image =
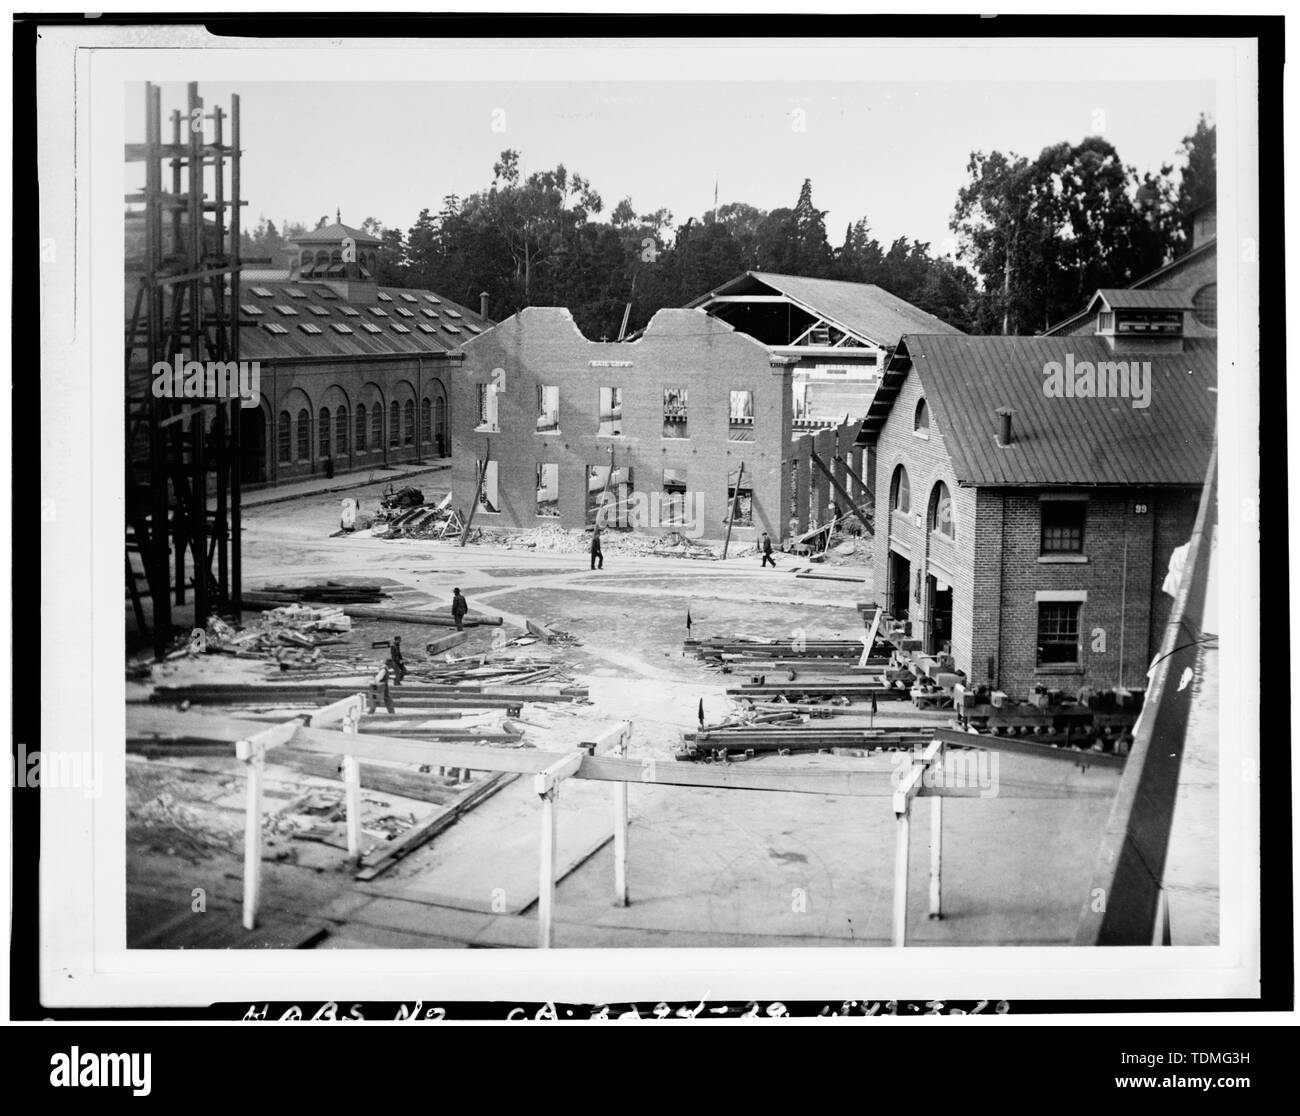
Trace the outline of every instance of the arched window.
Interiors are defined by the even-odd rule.
[[[390,447],[397,447],[400,443],[400,427],[401,415],[399,403],[394,401],[390,404],[389,427],[389,443]]]
[[[278,461],[283,463],[291,461],[292,448],[291,431],[291,417],[288,411],[282,411],[279,415],[277,430],[277,453]]]
[[[434,410],[435,436],[440,435],[445,435],[446,423],[446,399],[440,396],[435,401]]]
[[[383,409],[381,404],[376,404],[373,409],[372,414],[372,439],[375,450],[378,451],[382,450],[384,445],[383,436]]]
[[[309,461],[311,457],[311,445],[310,416],[307,409],[303,408],[298,412],[297,423],[297,453],[299,461]]]
[[[410,446],[415,444],[416,433],[415,426],[415,408],[413,400],[406,400],[404,407],[404,444]]]
[[[331,457],[330,442],[330,414],[328,408],[321,408],[319,414],[319,428],[318,432],[319,444],[319,455],[322,460]]]
[[[919,436],[928,438],[930,422],[929,410],[927,401],[923,398],[918,401],[914,415],[914,433]]]
[[[348,452],[348,439],[349,427],[346,407],[340,405],[335,412],[335,451],[340,456],[346,456]]]
[[[910,491],[908,475],[904,466],[900,463],[895,469],[891,480],[890,497],[890,508],[906,515],[910,510]]]
[[[929,530],[945,536],[955,540],[955,529],[952,505],[948,488],[943,481],[938,481],[932,490],[927,518]]]
[[[366,452],[367,444],[366,408],[363,404],[359,404],[356,411],[355,448],[356,452],[361,453]]]
[[[1193,315],[1200,324],[1210,328],[1217,328],[1217,284],[1212,283],[1199,289],[1193,297]]]
[[[431,417],[432,413],[431,402],[426,396],[421,403],[421,443],[428,443],[432,441]]]

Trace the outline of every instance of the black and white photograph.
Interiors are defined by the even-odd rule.
[[[423,973],[450,999],[557,998],[583,1002],[951,999],[992,1016],[1027,1000],[1255,998],[1261,974],[1261,707],[1290,691],[1287,652],[1274,664],[1259,635],[1264,591],[1285,630],[1286,570],[1260,577],[1263,510],[1261,475],[1261,266],[1281,267],[1280,212],[1262,213],[1259,38],[1151,20],[1131,35],[997,34],[995,17],[967,36],[782,35],[539,35],[503,20],[501,35],[351,38],[224,33],[182,24],[44,27],[37,53],[42,395],[39,747],[16,737],[15,786],[40,788],[41,1002],[139,1005],[414,999]]]

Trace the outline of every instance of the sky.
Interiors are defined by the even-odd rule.
[[[1140,174],[1175,161],[1178,146],[1203,112],[1214,120],[1214,87],[1209,81],[1118,82],[1112,81],[1005,82],[979,81],[768,83],[529,82],[429,83],[327,82],[202,82],[201,92],[210,105],[241,95],[245,220],[300,221],[312,227],[323,214],[355,226],[372,216],[388,227],[410,228],[423,207],[437,212],[445,194],[467,195],[490,185],[493,164],[506,147],[519,150],[525,173],[561,164],[589,179],[604,201],[606,218],[620,199],[630,196],[638,214],[668,207],[677,225],[712,208],[715,188],[721,205],[740,200],[765,210],[794,205],[804,178],[810,179],[833,246],[842,243],[846,225],[864,216],[882,244],[902,236],[931,243],[936,253],[949,254],[955,245],[948,225],[971,152],[998,150],[1034,157],[1047,145],[1101,133]],[[143,139],[143,85],[127,88],[127,142]],[[162,84],[163,116],[184,105],[183,84]]]

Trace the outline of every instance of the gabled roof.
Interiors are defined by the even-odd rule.
[[[1211,237],[1178,257],[1136,280],[1131,284],[1128,290],[1141,289],[1158,280],[1163,279],[1180,270],[1209,252],[1215,251],[1216,238]],[[1090,315],[1089,309],[1083,309],[1051,325],[1043,331],[1044,337],[1066,333],[1087,319]]]
[[[350,238],[359,243],[378,245],[382,244],[381,240],[365,232],[340,223],[333,223],[293,237],[285,238],[291,243],[314,243],[318,242],[341,243],[345,238]]]
[[[1087,312],[1096,311],[1099,300],[1108,310],[1158,310],[1183,311],[1192,309],[1192,301],[1184,291],[1165,289],[1148,290],[1127,288],[1100,288],[1088,304]]]
[[[375,287],[376,298],[360,301],[341,298],[330,284],[307,280],[260,282],[240,279],[240,359],[274,360],[291,358],[413,354],[443,355],[460,350],[461,345],[494,324],[474,311],[422,289]],[[296,311],[291,316],[279,312],[280,305]],[[268,323],[283,328],[284,334],[267,329]],[[315,326],[319,333],[301,329],[302,325]],[[349,332],[337,331],[335,324],[346,326]],[[384,310],[384,315],[374,314],[372,306]],[[372,333],[362,323],[378,328]],[[262,311],[256,315],[246,308]]]
[[[1182,353],[1115,353],[1104,338],[1090,336],[1052,337],[909,335],[903,338],[884,375],[863,430],[870,442],[876,439],[907,375],[917,375],[952,464],[957,484],[968,486],[1200,485],[1203,481],[1215,430],[1217,367],[1215,342],[1211,339],[1185,339]],[[1134,407],[1132,398],[1056,398],[1045,394],[1045,368],[1049,362],[1067,363],[1150,362],[1150,406]],[[998,446],[998,408],[1012,409],[1012,445]]]
[[[699,307],[718,295],[769,294],[783,295],[811,314],[828,320],[861,338],[883,347],[893,345],[903,333],[912,332],[960,334],[954,327],[876,285],[756,271],[747,271],[691,302],[690,307]]]

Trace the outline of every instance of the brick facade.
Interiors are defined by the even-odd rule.
[[[791,497],[789,462],[792,414],[791,370],[764,346],[700,310],[659,310],[637,342],[595,342],[583,337],[566,308],[526,308],[464,346],[465,364],[449,377],[455,503],[467,511],[475,498],[479,460],[497,461],[498,513],[476,508],[474,524],[525,528],[553,523],[570,530],[588,525],[589,465],[631,470],[631,492],[649,497],[662,494],[665,469],[684,473],[687,492],[699,500],[700,537],[717,539],[726,534],[729,477],[745,464],[743,488],[752,489],[752,527],[733,527],[732,542],[754,542],[764,530],[778,540],[786,535]],[[687,391],[686,437],[665,437],[664,388],[681,388]],[[751,392],[754,418],[748,441],[730,439],[730,392]],[[558,517],[538,515],[537,465],[558,465]],[[619,436],[599,434],[600,388],[621,388],[622,424]],[[538,432],[538,387],[558,388],[558,430]],[[479,385],[505,384],[496,400],[498,430],[479,429]],[[637,524],[657,534],[682,529],[675,525]]]
[[[914,433],[914,416],[924,390],[919,375],[909,371],[875,444],[876,543],[873,562],[877,600],[892,609],[891,552],[908,560],[907,610],[913,636],[930,648],[931,577],[952,586],[951,650],[957,667],[975,684],[989,684],[1022,699],[1038,684],[1072,693],[1083,687],[1145,686],[1146,670],[1160,643],[1172,600],[1160,590],[1172,551],[1190,538],[1200,489],[975,487],[957,485],[942,433],[931,414],[927,439]],[[1077,665],[1038,666],[1039,593],[1087,596],[1078,602],[1079,652]],[[1085,499],[1083,555],[1041,555],[1042,498],[1063,496]],[[926,527],[931,492],[943,480],[951,494],[955,537],[952,541]],[[907,470],[911,505],[907,515],[891,508],[892,479],[899,464]],[[995,435],[996,417],[989,415],[989,438]]]

